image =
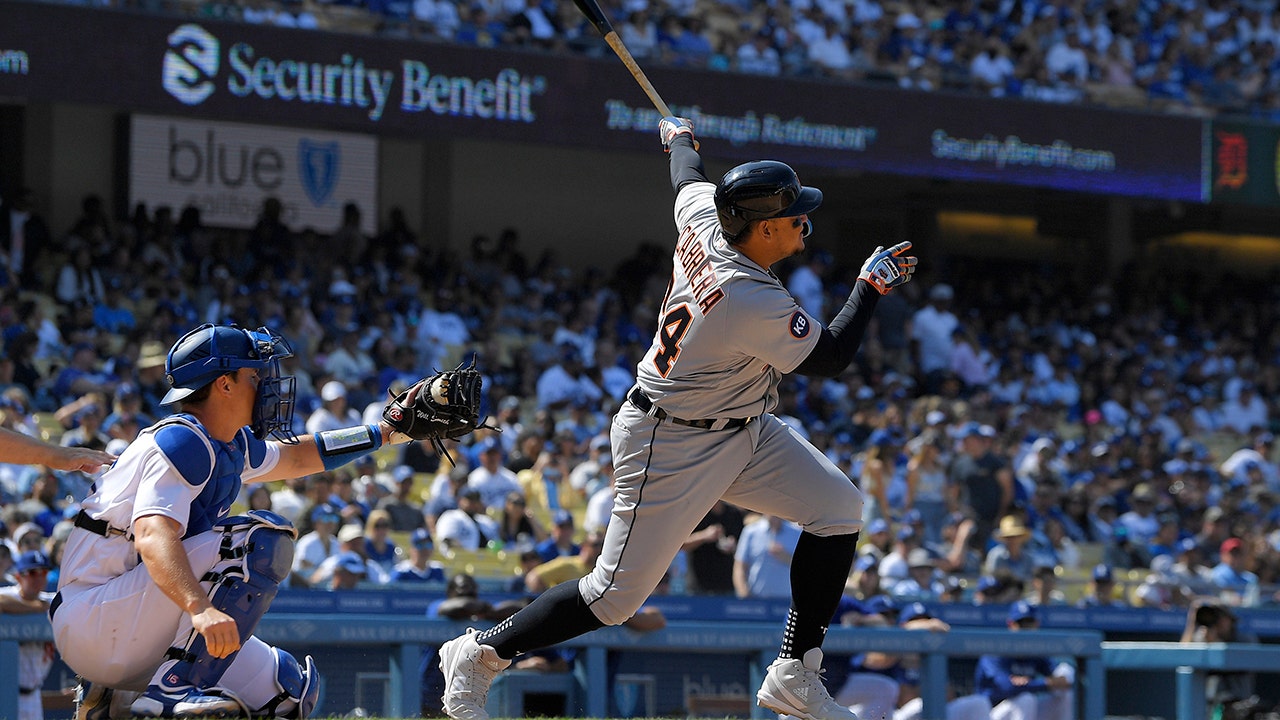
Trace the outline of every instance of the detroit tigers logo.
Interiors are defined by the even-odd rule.
[[[800,311],[796,311],[793,315],[790,322],[790,331],[794,338],[801,339],[806,337],[810,329],[810,323],[805,315]]]

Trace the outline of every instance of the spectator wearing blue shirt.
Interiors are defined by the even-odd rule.
[[[430,534],[425,528],[418,528],[411,533],[409,542],[410,548],[409,558],[396,565],[391,577],[391,582],[430,583],[445,584],[446,578],[443,566],[433,559],[434,544]]]
[[[790,562],[801,533],[799,526],[775,516],[764,516],[745,526],[739,539],[733,573],[735,592],[740,597],[790,597]]]
[[[996,655],[983,655],[978,660],[975,679],[975,692],[986,696],[992,705],[991,718],[995,720],[1069,720],[1074,716],[1071,690],[1073,677],[1062,665],[1055,669],[1047,657],[1008,657]],[[1007,626],[1011,632],[1033,631],[1039,628],[1039,613],[1035,606],[1020,600],[1011,605],[1007,619]]]
[[[562,556],[570,556],[577,555],[580,551],[580,545],[572,541],[576,527],[573,516],[569,511],[561,509],[553,512],[553,529],[550,537],[538,543],[535,548],[544,562],[548,562]]]
[[[1223,590],[1228,590],[1243,594],[1252,586],[1256,586],[1258,582],[1257,575],[1246,569],[1247,558],[1245,552],[1245,548],[1240,538],[1230,537],[1222,542],[1220,546],[1220,562],[1211,571],[1211,577],[1215,586]]]

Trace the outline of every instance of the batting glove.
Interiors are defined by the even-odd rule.
[[[672,116],[661,118],[659,125],[659,136],[665,151],[670,153],[670,145],[677,135],[687,134],[693,142],[695,151],[700,146],[694,135],[693,125],[690,120]]]
[[[878,246],[875,251],[865,262],[858,278],[866,281],[882,295],[888,294],[891,289],[910,281],[915,271],[918,260],[913,256],[901,255],[913,246],[908,240],[885,250],[882,246]]]

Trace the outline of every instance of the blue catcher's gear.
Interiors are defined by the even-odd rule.
[[[243,648],[276,595],[280,584],[289,575],[297,531],[287,519],[270,511],[254,510],[242,516],[232,516],[217,523],[215,529],[224,533],[220,551],[221,560],[200,580],[213,583],[210,596],[212,605],[235,619]],[[209,654],[204,637],[193,630],[185,648],[170,648],[160,684],[153,684],[133,705],[134,714],[152,717],[198,716],[213,717],[240,714],[240,699],[216,695],[218,682],[240,651],[219,659]],[[277,682],[290,698],[278,698],[271,703],[271,712],[286,699],[293,698],[302,707],[306,692],[313,683],[308,676],[296,683],[288,678],[313,670],[310,664],[307,671],[285,672],[277,670]],[[277,655],[276,661],[279,666],[284,659]]]
[[[286,443],[297,443],[297,438],[291,430],[294,407],[295,382],[293,376],[280,376],[279,360],[294,355],[285,339],[265,327],[252,331],[233,325],[222,326],[205,324],[189,332],[179,339],[168,353],[165,364],[166,378],[171,387],[160,403],[167,405],[182,400],[222,375],[244,368],[260,369],[259,383],[252,421],[250,427],[256,438],[263,439],[269,434]]]
[[[281,692],[267,704],[253,713],[253,717],[278,717],[302,720],[310,716],[318,700],[319,690],[319,676],[313,659],[310,655],[306,656],[304,663],[300,663],[289,653],[278,648],[271,648],[276,661],[275,672],[276,685]]]

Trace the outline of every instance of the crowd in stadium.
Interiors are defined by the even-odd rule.
[[[572,269],[551,251],[529,258],[517,228],[475,237],[462,254],[418,237],[395,210],[373,238],[360,233],[360,208],[348,206],[344,225],[325,236],[284,226],[270,198],[252,231],[205,228],[195,210],[139,209],[125,221],[115,221],[92,195],[72,228],[54,231],[44,224],[30,194],[6,197],[0,216],[25,218],[25,253],[6,243],[0,301],[0,422],[8,429],[116,452],[165,411],[165,352],[178,336],[204,321],[269,327],[287,337],[296,353],[283,369],[297,377],[296,432],[351,426],[378,413],[390,389],[475,355],[487,378],[484,409],[504,432],[481,431],[452,446],[455,468],[422,442],[387,457],[254,492],[242,502],[285,514],[301,528],[293,587],[351,587],[440,576],[435,564],[451,555],[490,548],[532,572],[542,561],[565,556],[589,567],[593,538],[608,521],[610,490],[608,427],[650,338],[671,262],[665,250],[646,244],[612,268]],[[886,592],[904,599],[1039,594],[1046,603],[1081,600],[1086,584],[1112,578],[1120,601],[1156,607],[1184,606],[1196,594],[1228,595],[1243,605],[1271,603],[1280,577],[1280,477],[1272,433],[1280,429],[1280,336],[1273,282],[1122,273],[1115,282],[1069,272],[993,273],[955,261],[929,269],[922,278],[883,298],[853,367],[834,381],[787,377],[778,413],[849,473],[866,495],[866,529],[850,593]],[[747,595],[787,594],[786,556],[769,549],[798,534],[771,518],[750,518],[726,505],[702,522],[671,569],[669,591]],[[54,558],[91,476],[0,464],[1,575],[20,550],[46,543]],[[857,273],[816,250],[781,267],[780,277],[817,317],[829,317]],[[1052,584],[1078,581],[1072,594]]]
[[[1232,113],[1274,118],[1280,107],[1280,11],[1263,0],[1211,0],[1207,2],[1162,2],[1154,0],[965,0],[953,3],[930,0],[795,0],[785,3],[738,0],[612,0],[602,3],[631,52],[644,63],[737,72],[885,83],[926,90],[946,89],[1053,102],[1093,102],[1197,114]],[[114,0],[105,4],[272,25],[367,33],[484,47],[518,48],[599,55],[610,52],[572,3],[524,0]]]

